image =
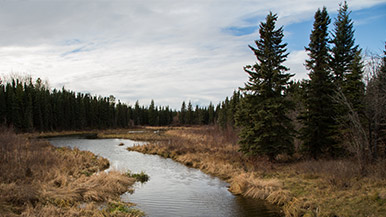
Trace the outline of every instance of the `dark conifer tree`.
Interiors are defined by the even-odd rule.
[[[149,125],[154,126],[158,125],[157,117],[157,113],[155,107],[154,100],[151,100],[151,103],[148,110],[149,120]]]
[[[179,123],[182,124],[186,124],[186,105],[184,100],[181,107],[181,110],[179,116]]]
[[[236,114],[238,105],[240,100],[240,92],[238,91],[234,91],[232,96],[229,101],[229,104],[227,110],[227,126],[234,127],[235,125],[235,119],[234,115]]]
[[[29,131],[29,132],[33,130],[33,113],[32,94],[32,86],[31,88],[32,82],[30,82],[30,85],[24,84],[24,93],[25,91],[24,98],[24,102],[25,106],[24,113],[24,120],[23,127],[25,131]]]
[[[329,65],[331,58],[329,54],[329,48],[328,44],[329,40],[328,35],[328,27],[330,20],[325,6],[322,10],[318,9],[314,17],[315,18],[312,32],[310,36],[310,41],[309,45],[306,49],[308,52],[309,60],[306,60],[306,67],[310,72],[309,74],[310,80],[305,87],[306,91],[305,98],[305,111],[300,118],[302,121],[304,126],[301,130],[301,137],[303,141],[303,150],[314,158],[316,158],[322,153],[328,153],[333,154],[336,143],[335,138],[336,134],[335,107],[333,101],[333,96],[335,92]]]
[[[364,94],[364,83],[362,82],[363,66],[361,59],[361,51],[355,43],[354,35],[353,22],[349,16],[348,6],[346,1],[339,6],[338,15],[334,23],[333,39],[332,58],[331,64],[334,80],[337,90],[342,92],[353,107],[358,112],[363,109],[362,101]],[[344,117],[348,110],[338,104],[337,110],[338,112],[338,116]]]
[[[140,108],[139,103],[140,102],[136,101],[133,113],[134,125],[141,125],[140,116]]]
[[[186,124],[193,124],[194,120],[194,114],[193,107],[191,101],[189,101],[186,113]]]
[[[213,104],[212,103],[211,101],[208,107],[208,124],[212,125],[213,123],[214,125],[215,119],[215,109]]]
[[[358,46],[355,46],[354,32],[353,27],[353,22],[349,17],[350,13],[348,10],[347,2],[344,2],[340,7],[338,11],[338,17],[335,19],[334,26],[332,43],[334,45],[331,50],[332,52],[332,57],[331,66],[334,78],[334,81],[338,87],[341,87],[343,82],[345,79],[345,75],[349,72],[351,63],[353,60],[358,50]]]
[[[6,105],[6,100],[4,84],[3,85],[1,78],[0,81],[0,125],[5,124],[6,118],[6,112],[7,110]]]
[[[227,96],[225,100],[226,101],[221,102],[218,107],[220,109],[217,109],[217,122],[218,126],[219,126],[223,129],[225,129],[227,126],[227,110],[229,102],[229,100]]]
[[[241,90],[243,95],[236,117],[236,124],[242,128],[239,136],[240,150],[246,154],[253,155],[264,155],[268,156],[270,160],[274,160],[275,156],[281,153],[286,153],[291,154],[293,151],[293,127],[290,120],[287,115],[291,103],[283,96],[287,88],[289,80],[292,75],[285,72],[288,70],[283,64],[287,57],[286,48],[287,44],[282,42],[283,36],[283,26],[275,30],[275,24],[277,20],[277,15],[271,12],[267,16],[265,22],[261,22],[259,31],[260,35],[260,39],[255,41],[257,48],[249,46],[256,56],[258,61],[255,65],[244,67],[249,76],[249,80]]]

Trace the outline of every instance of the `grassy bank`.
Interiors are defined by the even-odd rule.
[[[44,132],[36,133],[25,133],[24,136],[30,138],[46,138],[59,137],[76,136],[80,136],[92,139],[102,139],[115,138],[128,139],[136,141],[163,141],[169,138],[165,136],[165,132],[172,128],[166,127],[135,127],[137,128],[125,129],[118,129],[96,130],[92,130],[70,131]]]
[[[143,216],[142,212],[132,208],[132,204],[120,202],[120,195],[129,190],[135,179],[114,171],[107,173],[102,171],[110,166],[106,159],[97,156],[90,152],[53,147],[48,142],[26,138],[5,129],[0,129],[0,136],[0,216]]]
[[[286,216],[386,216],[386,161],[379,162],[368,167],[366,175],[361,174],[355,163],[349,160],[330,160],[310,161],[300,160],[294,161],[285,156],[279,156],[278,163],[272,163],[263,158],[248,158],[238,152],[237,139],[236,133],[232,131],[221,131],[212,127],[199,127],[195,128],[186,128],[166,129],[163,133],[163,141],[151,142],[147,145],[128,148],[131,150],[149,154],[155,154],[170,158],[189,166],[197,168],[205,172],[219,177],[230,183],[229,191],[248,197],[263,199],[282,207]]]

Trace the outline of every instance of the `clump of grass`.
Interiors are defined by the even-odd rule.
[[[104,214],[96,203],[103,203],[109,201],[120,202],[120,195],[127,191],[130,186],[135,182],[135,179],[115,171],[103,172],[103,170],[109,167],[109,163],[107,159],[97,156],[90,152],[66,148],[55,148],[45,141],[37,140],[30,140],[22,136],[18,135],[7,129],[0,129],[0,216],[12,216],[16,215],[27,216],[112,216],[109,214]],[[86,207],[80,209],[81,205]]]
[[[108,213],[114,216],[121,216],[119,215],[126,216],[145,216],[145,214],[143,211],[133,208],[132,209],[132,204],[129,204],[121,202],[113,202],[115,201],[107,203],[107,206],[104,210]]]
[[[137,181],[142,182],[140,183],[144,183],[148,181],[149,180],[149,176],[142,171],[139,173],[132,173],[129,169],[126,173],[126,176],[133,178]]]

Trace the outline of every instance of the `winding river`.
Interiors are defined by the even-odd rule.
[[[170,159],[166,159],[155,155],[147,155],[140,153],[127,151],[126,148],[139,143],[125,139],[87,139],[72,137],[50,138],[49,140],[54,146],[61,147],[65,146],[73,148],[76,147],[82,150],[87,150],[106,158],[109,160],[111,165],[109,170],[113,169],[125,172],[129,170],[136,173],[143,171],[150,176],[150,180],[144,184],[138,183],[134,186],[135,190],[133,194],[126,193],[121,196],[123,201],[129,201],[137,204],[137,208],[141,209],[149,216],[159,217],[166,216],[196,216],[247,217],[251,216],[260,217],[271,217],[282,216],[277,209],[259,200],[250,199],[232,195],[227,189],[227,183],[215,177],[205,174],[199,170],[187,167]],[[118,146],[121,142],[125,146]]]

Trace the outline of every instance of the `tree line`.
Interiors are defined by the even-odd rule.
[[[0,79],[0,123],[14,128],[19,131],[29,132],[30,131],[47,131],[70,130],[95,129],[120,128],[124,128],[136,125],[168,125],[172,123],[176,112],[168,107],[156,107],[153,100],[149,107],[139,106],[138,100],[133,108],[124,103],[116,102],[115,96],[105,97],[97,96],[69,91],[64,88],[60,90],[55,89],[51,90],[39,78],[34,83],[31,78],[13,78],[8,82],[3,83]]]
[[[361,49],[355,43],[353,24],[347,2],[340,5],[337,16],[334,20],[332,33],[328,29],[331,20],[325,7],[316,11],[309,44],[305,49],[308,55],[305,65],[308,71],[309,79],[296,82],[290,81],[292,74],[288,73],[288,69],[284,64],[289,54],[286,49],[287,44],[283,42],[283,27],[276,28],[277,14],[268,13],[265,21],[261,22],[259,31],[260,39],[255,41],[256,47],[249,46],[257,59],[256,64],[244,67],[245,72],[249,75],[249,79],[245,86],[240,88],[242,95],[235,117],[235,125],[241,129],[239,136],[240,151],[248,155],[267,155],[272,161],[280,154],[292,155],[295,151],[316,159],[322,157],[334,158],[350,155],[355,156],[361,165],[380,156],[386,157],[386,52],[378,63],[372,65],[370,76],[364,79],[365,66]],[[295,140],[301,141],[295,146]]]
[[[154,126],[181,125],[214,125],[218,123],[220,126],[225,127],[230,124],[233,125],[233,117],[229,117],[235,112],[229,112],[228,108],[235,111],[240,94],[236,91],[230,100],[227,99],[215,106],[211,103],[207,106],[201,107],[196,104],[194,108],[190,100],[187,105],[184,100],[180,111],[173,110],[168,106],[156,106],[153,99],[149,106],[140,105],[138,101],[133,106],[117,101],[114,96],[105,97],[99,96],[93,96],[88,93],[77,93],[63,88],[59,90],[55,89],[52,90],[39,78],[34,82],[31,77],[9,78],[7,82],[0,80],[0,123],[21,132],[42,131],[77,130],[92,129],[124,128],[147,125]]]

